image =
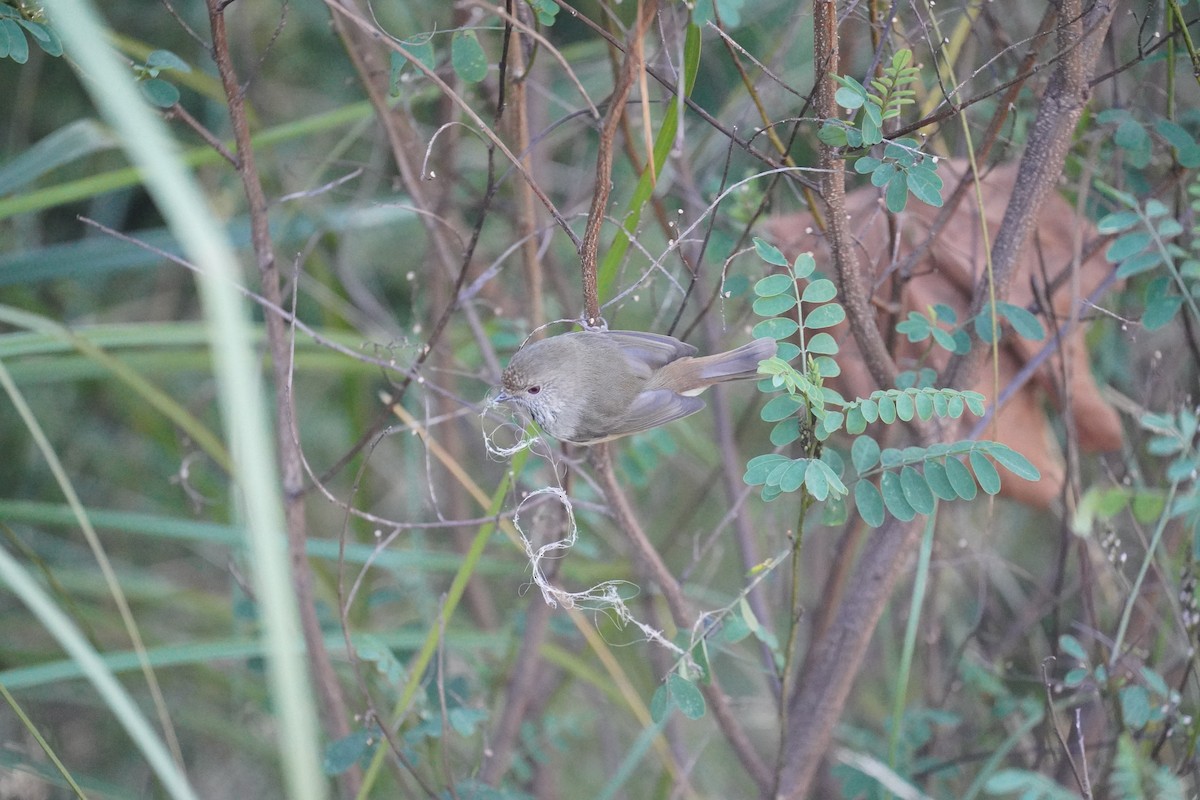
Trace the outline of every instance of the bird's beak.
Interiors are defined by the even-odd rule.
[[[512,395],[509,394],[503,390],[502,390],[494,397],[493,402],[496,403],[506,403],[511,401],[514,399]]]

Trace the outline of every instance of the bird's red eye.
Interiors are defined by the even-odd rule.
[[[542,387],[534,385],[528,388],[526,393],[533,395],[540,393]]]

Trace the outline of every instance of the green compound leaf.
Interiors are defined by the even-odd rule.
[[[974,478],[969,470],[956,458],[947,458],[944,465],[947,477],[956,494],[964,500],[973,500],[977,494],[977,486]]]
[[[876,528],[883,524],[885,513],[884,501],[880,492],[869,480],[861,480],[855,484],[854,496],[855,504],[862,519],[869,525]]]
[[[887,509],[894,516],[902,521],[909,521],[916,517],[916,512],[909,503],[904,494],[900,479],[894,472],[884,472],[881,479],[881,493]]]
[[[905,466],[902,470],[900,476],[901,489],[908,504],[918,513],[927,515],[933,512],[935,504],[934,497],[929,485],[922,474],[912,466]]]
[[[793,281],[790,276],[782,274],[775,274],[759,280],[754,287],[755,294],[761,297],[772,297],[785,294],[794,299],[793,288]]]
[[[994,495],[1000,490],[1000,478],[998,472],[993,464],[982,451],[976,449],[971,451],[969,455],[970,464],[980,487],[989,494]]]

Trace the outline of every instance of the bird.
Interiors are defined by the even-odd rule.
[[[593,445],[654,428],[700,411],[706,404],[697,396],[713,384],[758,377],[758,363],[775,355],[778,346],[773,338],[759,338],[733,350],[699,357],[697,348],[668,335],[626,330],[569,332],[530,343],[514,354],[502,375],[500,390],[492,402],[509,404],[527,413],[545,433],[561,441],[582,445]]]

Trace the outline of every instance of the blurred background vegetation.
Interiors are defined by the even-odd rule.
[[[747,459],[776,450],[753,385],[723,389],[704,414],[612,445],[615,473],[634,517],[698,614],[682,620],[656,583],[588,452],[545,442],[512,457],[495,453],[515,432],[483,404],[506,359],[536,327],[564,333],[585,311],[578,247],[597,186],[597,151],[627,50],[642,55],[617,129],[597,267],[603,316],[611,327],[667,332],[713,351],[750,339],[754,284],[773,270],[751,248],[769,220],[805,207],[818,183],[820,116],[808,101],[815,77],[812,4],[761,0],[598,2],[234,2],[221,9],[228,35],[215,46],[236,70],[233,99],[214,65],[214,31],[203,3],[105,2],[106,38],[170,132],[241,257],[246,290],[270,297],[257,268],[273,253],[279,303],[304,326],[273,342],[264,320],[279,310],[250,301],[279,452],[292,546],[307,549],[293,602],[307,618],[311,695],[286,698],[317,715],[323,784],[310,797],[914,797],[1191,797],[1197,792],[1196,521],[1200,160],[1195,2],[1127,3],[1115,15],[1094,68],[1081,78],[1091,96],[1061,166],[1058,189],[1094,223],[1082,248],[1125,242],[1108,260],[1120,279],[1083,311],[1091,369],[1122,420],[1123,446],[1103,456],[1079,452],[1074,423],[1043,398],[1065,474],[1061,495],[1044,508],[992,496],[939,506],[924,561],[911,548],[892,565],[896,587],[863,659],[843,662],[855,688],[819,747],[826,767],[801,788],[780,739],[816,628],[858,589],[835,584],[865,541],[852,502],[811,514],[805,491],[767,503],[742,480]],[[280,698],[270,695],[258,583],[230,458],[204,311],[190,259],[90,94],[105,92],[60,44],[58,21],[34,0],[3,0],[0,26],[0,356],[7,399],[0,417],[0,544],[74,624],[130,694],[198,797],[294,797],[297,769],[280,755]],[[868,83],[900,48],[914,51],[916,99],[894,123],[931,155],[964,157],[997,118],[987,162],[1016,161],[1035,137],[1047,79],[1067,58],[1043,2],[836,3],[842,50],[834,71]],[[92,684],[98,668],[64,649],[9,578],[0,584],[0,798],[177,796]],[[538,574],[570,593],[613,582],[633,619],[588,596],[550,606],[533,580]],[[520,532],[539,546],[566,536],[572,524],[549,485],[569,495],[579,539],[532,570]],[[230,111],[243,112],[266,208],[247,202],[248,160],[237,156]],[[135,641],[96,553],[105,553],[141,638]],[[269,245],[253,249],[253,230],[269,218]],[[674,86],[691,83],[691,106],[681,111]],[[848,437],[827,444],[850,460]]]

